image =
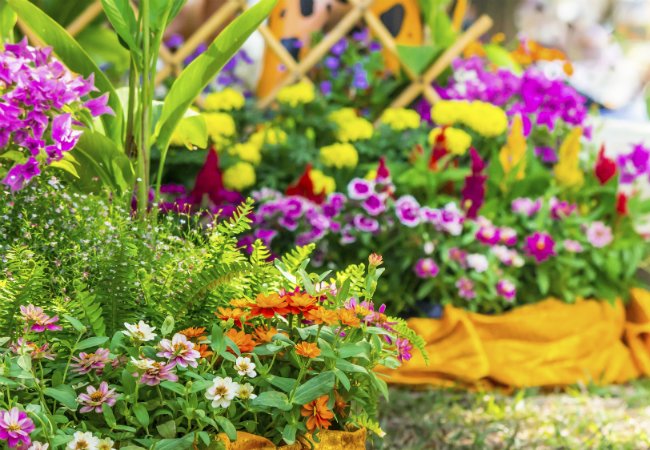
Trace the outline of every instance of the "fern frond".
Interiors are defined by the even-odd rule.
[[[250,229],[250,224],[252,221],[249,216],[253,212],[254,200],[248,197],[243,203],[238,206],[236,211],[231,218],[219,222],[216,227],[218,232],[230,237],[238,235]]]
[[[284,269],[288,272],[295,275],[302,267],[309,258],[316,246],[313,242],[305,246],[300,246],[293,249],[284,255],[281,259],[282,264]]]
[[[79,312],[80,318],[88,324],[96,336],[106,336],[106,325],[103,316],[104,312],[100,302],[96,301],[96,295],[90,293],[86,285],[79,281],[75,281],[74,285],[75,289],[75,300],[81,307]]]

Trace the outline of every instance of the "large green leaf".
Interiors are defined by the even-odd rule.
[[[397,47],[399,58],[405,65],[418,75],[423,73],[431,64],[437,53],[436,48],[430,45],[418,46],[412,46],[398,45]]]
[[[138,30],[137,24],[134,12],[130,5],[129,0],[101,0],[104,11],[114,30],[134,53],[139,54],[140,50],[136,42],[136,38]]]
[[[309,380],[305,383],[298,387],[292,401],[294,404],[303,405],[308,403],[325,394],[329,393],[334,388],[335,378],[335,374],[330,371],[326,371]]]
[[[177,78],[171,88],[164,103],[160,119],[156,126],[155,133],[157,145],[161,152],[166,152],[173,132],[186,111],[195,99],[215,76],[223,66],[234,54],[270,13],[275,4],[276,0],[261,0],[260,2],[240,15],[224,29],[203,54],[194,60]]]
[[[0,43],[7,41],[13,41],[13,30],[16,23],[17,17],[14,11],[9,6],[6,0],[0,0]]]
[[[28,24],[31,30],[43,41],[48,45],[52,47],[57,56],[73,71],[85,76],[95,75],[95,84],[101,93],[109,92],[109,99],[108,103],[115,112],[115,116],[103,115],[102,120],[106,130],[106,134],[121,146],[122,142],[122,128],[123,118],[122,107],[114,88],[108,79],[74,38],[60,25],[52,19],[45,13],[27,0],[6,0],[24,23]]]

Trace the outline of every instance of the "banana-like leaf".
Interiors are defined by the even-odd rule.
[[[105,92],[109,93],[108,105],[116,112],[115,116],[103,115],[102,120],[106,132],[118,145],[122,145],[123,112],[122,108],[114,88],[108,79],[74,38],[60,25],[52,19],[45,13],[27,0],[6,0],[22,21],[29,25],[30,29],[43,41],[48,45],[52,47],[55,53],[68,68],[86,77],[94,73],[95,77],[95,84],[101,95]]]
[[[171,88],[164,103],[160,119],[156,126],[154,139],[161,153],[166,153],[173,132],[187,110],[194,100],[234,54],[270,13],[275,4],[276,0],[261,0],[260,2],[240,15],[221,32],[204,53],[194,60],[177,78]]]
[[[16,23],[17,17],[14,11],[8,5],[6,0],[0,0],[0,44],[5,41],[13,41],[13,30]]]
[[[104,11],[114,30],[126,44],[130,50],[139,55],[141,51],[136,43],[136,37],[138,30],[137,23],[133,9],[131,8],[129,0],[101,0]]]

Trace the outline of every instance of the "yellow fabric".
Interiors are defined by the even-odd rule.
[[[396,371],[385,371],[390,383],[413,385],[453,385],[474,386],[485,384],[515,387],[536,386],[559,386],[583,382],[591,382],[603,384],[625,382],[642,375],[650,375],[650,292],[634,288],[627,309],[620,300],[613,305],[604,301],[582,300],[570,305],[552,298],[536,304],[524,306],[504,314],[491,316],[472,313],[447,305],[441,320],[416,318],[409,320],[409,326],[424,338],[430,362],[427,367],[422,357],[415,351],[413,359]]]
[[[305,449],[324,450],[365,450],[367,433],[365,429],[360,429],[354,432],[321,430],[318,435],[319,442],[315,443],[313,448],[308,441],[277,447],[269,439],[246,432],[237,432],[237,441],[230,441],[225,434],[220,434],[217,438],[223,441],[227,450],[301,450]]]

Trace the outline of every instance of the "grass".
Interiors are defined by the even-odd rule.
[[[470,392],[446,389],[414,390],[392,387],[389,401],[382,405],[381,425],[386,434],[384,441],[374,440],[369,447],[376,450],[473,449],[642,449],[650,449],[650,380],[641,380],[622,386],[599,387],[595,386],[575,386],[563,390],[543,391],[536,389],[521,390],[508,395],[496,391],[484,392]]]

